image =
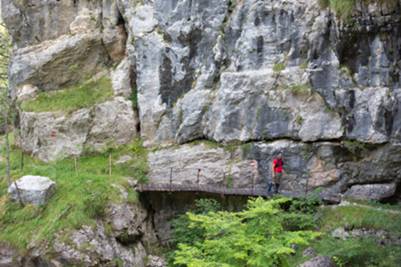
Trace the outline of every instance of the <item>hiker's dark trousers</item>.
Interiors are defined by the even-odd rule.
[[[281,179],[283,174],[281,173],[275,173],[275,176],[271,178],[273,179],[272,180],[270,184],[269,182],[268,192],[270,193],[274,185],[274,187],[275,191],[273,192],[278,193],[279,188]]]
[[[276,183],[269,183],[268,192],[270,193],[274,185],[274,193],[278,193],[279,188],[280,184]]]

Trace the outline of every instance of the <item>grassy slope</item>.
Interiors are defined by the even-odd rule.
[[[101,214],[107,202],[116,202],[121,201],[121,192],[113,184],[120,185],[128,189],[128,201],[136,201],[136,192],[129,188],[126,177],[130,176],[142,180],[146,179],[147,167],[147,160],[146,151],[139,140],[131,145],[111,152],[113,161],[121,155],[131,155],[134,159],[126,164],[113,167],[112,177],[108,175],[108,154],[82,156],[78,161],[78,173],[76,174],[73,159],[68,159],[50,164],[45,164],[25,155],[25,166],[23,171],[20,170],[20,151],[14,149],[12,156],[12,177],[17,178],[24,174],[30,174],[47,176],[57,182],[57,190],[46,207],[40,207],[26,206],[22,209],[16,204],[7,200],[5,178],[0,183],[0,229],[0,241],[8,242],[23,250],[27,248],[28,242],[33,240],[40,243],[49,241],[57,231],[63,229],[67,230],[77,228],[84,224],[91,224],[95,222],[95,217]],[[4,160],[0,164],[1,175],[3,178]]]
[[[385,266],[394,267],[398,266],[401,261],[401,247],[393,245],[379,245],[376,240],[369,238],[351,238],[346,240],[336,239],[329,234],[335,229],[341,227],[347,229],[367,229],[384,230],[395,236],[401,237],[401,213],[397,205],[394,209],[386,205],[376,204],[367,204],[363,205],[355,205],[335,207],[322,207],[317,214],[317,218],[319,218],[319,227],[321,232],[324,233],[320,239],[315,241],[312,246],[321,255],[331,256],[336,262],[338,266]],[[300,263],[306,261],[308,257],[302,257],[302,248],[291,260],[291,266],[295,266]]]
[[[35,112],[58,111],[70,112],[82,108],[87,108],[111,98],[113,94],[111,82],[108,77],[103,77],[98,80],[85,82],[86,83],[60,90],[49,92],[42,92],[34,99],[23,102],[21,106],[23,110]]]

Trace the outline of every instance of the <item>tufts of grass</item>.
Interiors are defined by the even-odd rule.
[[[62,230],[67,233],[72,229],[76,229],[84,225],[93,225],[97,219],[105,215],[105,209],[109,203],[118,203],[125,201],[136,204],[138,197],[137,193],[130,187],[126,177],[131,177],[141,180],[146,180],[147,168],[147,152],[140,141],[136,140],[131,145],[102,154],[85,155],[79,158],[76,173],[74,159],[65,159],[54,163],[46,164],[28,156],[24,158],[25,165],[24,169],[20,171],[20,151],[14,149],[11,154],[12,176],[16,179],[26,174],[47,176],[56,182],[56,191],[46,206],[36,207],[28,205],[22,208],[14,202],[9,201],[6,194],[7,186],[4,177],[4,162],[0,162],[0,241],[8,243],[24,251],[30,242],[37,244],[44,244],[50,242],[56,233]],[[111,177],[108,172],[109,153],[111,153],[113,162],[123,155],[129,154],[133,161],[113,166]],[[126,200],[120,190],[122,186],[129,193]]]
[[[387,231],[401,237],[401,212],[392,212],[388,210],[368,207],[357,205],[350,205],[348,206],[341,206],[333,208],[329,207],[325,207],[321,209],[321,215],[322,229],[328,232],[333,230],[339,227],[343,227],[349,229],[359,228],[374,229],[378,230],[381,229]]]
[[[341,227],[349,230],[361,228],[380,230],[384,230],[395,236],[401,236],[401,213],[398,206],[392,206],[376,203],[365,202],[355,205],[331,207],[330,206],[322,207],[313,212],[319,223],[319,230],[323,233],[320,238],[312,242],[311,247],[313,247],[317,254],[331,257],[338,267],[348,266],[377,266],[398,267],[401,260],[401,246],[386,244],[380,244],[375,240],[370,237],[363,237],[359,238],[355,237],[349,238],[345,240],[335,238],[331,236],[331,232],[335,229]],[[302,251],[307,247],[303,246],[298,249],[296,254],[289,259],[290,266],[297,266],[310,258],[302,255]]]
[[[393,245],[378,245],[377,241],[370,238],[352,238],[345,240],[334,238],[327,234],[322,236],[317,240],[312,242],[311,247],[313,247],[317,254],[330,257],[338,267],[353,266],[375,266],[398,267],[401,260],[401,247]],[[295,255],[289,258],[289,266],[297,266],[311,258],[302,255],[302,251],[307,247],[300,247]]]
[[[83,108],[87,108],[99,103],[103,102],[109,99],[113,96],[113,92],[111,82],[108,77],[103,77],[95,81],[89,81],[85,83],[60,90],[48,92],[41,92],[35,99],[24,101],[21,105],[22,110],[30,112],[45,112],[58,111],[71,112]]]
[[[123,166],[120,167],[122,171],[125,171],[131,174],[129,175],[132,176],[136,178],[140,183],[146,183],[148,180],[147,173],[148,175],[149,169],[147,158],[148,151],[143,145],[142,140],[138,138],[138,139],[134,140],[132,144],[129,146],[130,152],[133,155],[133,159],[130,161],[130,165],[125,167]]]
[[[311,89],[309,85],[307,84],[294,84],[296,85],[291,85],[289,88],[291,92],[295,95],[307,95],[311,94]]]
[[[356,4],[356,0],[319,0],[319,3],[322,8],[327,8],[329,7],[333,9],[337,16],[338,17],[344,20],[348,19],[351,15],[354,9]]]
[[[368,145],[364,143],[354,140],[346,140],[343,142],[343,146],[352,154],[366,153],[368,150]]]
[[[278,73],[284,70],[285,69],[285,65],[282,63],[276,63],[273,67],[273,71],[276,73]]]
[[[298,114],[295,119],[296,124],[300,126],[303,124],[304,120],[304,118],[300,115]]]

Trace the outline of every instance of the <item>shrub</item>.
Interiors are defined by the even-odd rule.
[[[283,211],[280,207],[282,204],[288,202],[288,199],[263,200],[262,198],[249,200],[248,205],[246,210],[239,212],[210,212],[206,214],[187,213],[189,221],[188,229],[197,234],[195,243],[192,239],[188,242],[179,242],[178,249],[174,254],[174,264],[189,266],[262,266],[281,266],[286,264],[288,256],[295,252],[293,245],[306,245],[311,240],[318,236],[318,233],[312,231],[302,230],[293,231],[285,229],[286,216],[283,216]],[[298,220],[303,221],[301,217],[294,213],[290,215]]]
[[[367,152],[368,148],[367,149],[367,144],[358,141],[352,140],[347,140],[343,142],[343,146],[352,154],[358,154]]]
[[[311,90],[309,85],[305,84],[296,84],[289,87],[291,91],[294,95],[307,95],[311,93]]]
[[[198,214],[206,214],[210,212],[216,212],[222,210],[221,204],[216,200],[214,199],[210,199],[202,198],[204,199],[199,199],[195,201],[195,208],[193,211],[193,213]]]

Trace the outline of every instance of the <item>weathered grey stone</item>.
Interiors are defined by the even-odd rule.
[[[28,112],[20,112],[20,134],[21,146],[24,151],[31,153],[35,156],[44,161],[53,161],[71,155],[79,155],[83,150],[91,124],[90,110],[86,109],[81,109],[69,115],[64,114],[61,112],[44,112],[40,113]]]
[[[22,258],[15,249],[5,244],[0,244],[0,267],[13,267],[20,266],[22,263]]]
[[[117,97],[112,100],[99,104],[92,109],[92,126],[89,131],[85,145],[89,148],[98,151],[100,151],[106,148],[110,145],[119,145],[128,144],[137,135],[137,126],[138,122],[134,110],[133,112],[132,102],[121,97]]]
[[[27,152],[31,153],[44,161],[52,161],[64,158],[71,155],[76,156],[80,155],[85,148],[91,150],[100,151],[111,145],[120,145],[129,143],[137,134],[137,119],[132,107],[131,101],[125,99],[121,97],[117,97],[112,100],[97,105],[90,109],[80,109],[70,114],[66,114],[62,112],[20,112],[20,133],[21,147]]]
[[[69,1],[54,1],[56,0],[46,1],[36,0],[30,1],[29,5],[23,2],[14,0],[9,1],[2,0],[2,17],[7,26],[15,44],[19,47],[24,47],[42,42],[48,40],[55,39],[64,34],[68,33],[70,28],[70,24],[74,21],[79,12],[76,12],[82,8],[97,9],[98,4],[90,4],[89,1],[79,1],[78,3]]]
[[[299,138],[304,141],[315,141],[321,139],[336,139],[344,135],[339,115],[328,110],[322,98],[309,90],[308,85],[304,85],[301,74],[295,69],[287,72],[280,76],[272,71],[259,71],[236,73],[224,73],[221,78],[221,86],[218,92],[217,100],[212,109],[213,114],[210,123],[213,138],[218,141],[231,141],[238,140],[242,141],[257,140],[291,137],[295,139]]]
[[[95,227],[84,226],[80,229],[68,234],[68,243],[59,234],[55,239],[53,247],[54,251],[58,254],[58,258],[64,262],[71,265],[94,266],[104,265],[106,263],[112,264],[117,258],[121,260],[124,266],[133,266],[144,267],[146,254],[145,249],[140,242],[135,243],[132,248],[126,247],[121,244],[114,238],[107,235],[102,224],[98,223]]]
[[[133,93],[132,82],[131,78],[133,78],[133,72],[132,67],[128,59],[127,58],[123,59],[113,72],[112,70],[111,76],[112,84],[115,96],[123,96],[127,98],[131,96]]]
[[[73,84],[82,81],[106,68],[105,63],[107,63],[107,54],[102,44],[99,33],[93,32],[94,33],[79,34],[71,36],[66,35],[62,36],[55,40],[46,41],[34,46],[24,48],[14,51],[11,61],[9,75],[11,89],[26,84],[31,84],[43,90],[56,90],[67,84]]]
[[[353,185],[345,194],[345,196],[358,199],[371,200],[379,200],[387,198],[393,196],[396,190],[396,184],[394,183],[389,183],[385,184],[373,184],[357,185]]]
[[[51,180],[47,177],[26,175],[20,178],[14,183],[12,183],[8,189],[11,199],[18,202],[20,197],[22,202],[26,204],[41,205],[45,205],[54,192],[56,184]]]
[[[341,228],[336,228],[331,234],[332,237],[344,240],[348,238],[349,237],[349,233],[347,231],[346,232],[344,228],[340,227]]]
[[[353,107],[347,117],[347,137],[351,139],[355,139],[362,142],[371,143],[384,143],[388,141],[391,135],[392,121],[395,111],[395,100],[389,88],[366,88],[362,90],[357,89],[353,91],[354,97]]]
[[[305,257],[314,257],[316,256],[316,252],[314,248],[310,247],[309,247],[305,249],[302,254],[304,258]]]
[[[336,266],[330,257],[324,256],[319,256],[312,258],[313,259],[307,261],[300,265],[298,266],[301,267],[334,267]]]
[[[201,144],[197,145],[184,145],[177,148],[170,148],[158,150],[149,154],[149,160],[150,172],[149,177],[151,182],[156,183],[170,183],[170,172],[173,184],[194,184],[228,186],[239,188],[265,187],[266,182],[260,177],[254,160],[248,160],[242,157],[240,151],[242,149],[238,148],[233,152],[220,147],[214,147],[207,144]]]
[[[34,98],[37,94],[39,90],[36,86],[33,86],[29,84],[26,84],[16,90],[16,99],[19,101],[23,101]]]
[[[199,145],[183,145],[178,148],[162,149],[149,154],[149,161],[150,171],[149,178],[151,182],[164,183],[169,183],[170,173],[172,170],[172,181],[176,184],[196,184],[199,174],[199,184],[223,184],[225,173],[228,175],[229,170],[228,167],[230,155],[221,148],[208,147],[207,145],[201,144]]]
[[[71,34],[79,34],[88,33],[88,32],[97,30],[98,26],[97,24],[99,20],[100,14],[100,9],[90,10],[87,8],[82,8],[79,12],[78,14],[69,26],[69,30]]]
[[[133,159],[132,158],[130,155],[124,155],[122,156],[115,161],[115,164],[119,165],[120,164],[124,164],[129,162]]]
[[[318,187],[323,186],[328,186],[335,183],[340,179],[342,172],[337,166],[340,162],[337,157],[341,157],[341,150],[337,144],[333,143],[321,143],[314,145],[307,144],[300,142],[282,140],[269,143],[255,143],[248,158],[255,158],[258,162],[258,170],[262,180],[266,183],[272,180],[271,175],[271,166],[273,158],[281,151],[283,155],[285,174],[282,179],[280,189],[287,191],[303,193],[312,191]],[[331,174],[328,179],[325,174]]]
[[[147,212],[142,207],[126,204],[112,204],[107,212],[108,216],[107,220],[108,219],[113,230],[113,235],[115,235],[120,242],[126,245],[134,243],[141,239],[144,234],[148,229],[144,227],[147,217]]]
[[[150,255],[148,258],[148,262],[146,266],[147,267],[166,267],[167,265],[166,261],[162,258],[158,256]]]
[[[44,160],[48,161],[81,154],[84,149],[101,151],[110,145],[127,144],[140,133],[146,145],[177,145],[200,139],[206,139],[223,143],[242,142],[247,144],[233,146],[182,145],[152,151],[149,155],[151,181],[168,182],[172,168],[174,183],[197,183],[221,186],[231,180],[233,187],[265,187],[271,178],[271,161],[279,150],[284,153],[285,169],[281,189],[303,195],[319,187],[325,188],[321,194],[336,202],[340,194],[374,197],[380,199],[392,196],[401,178],[401,130],[400,4],[358,2],[353,16],[342,22],[332,9],[321,9],[317,1],[299,0],[246,0],[242,1],[200,0],[161,0],[131,1],[127,0],[31,1],[3,0],[1,9],[15,47],[11,60],[10,79],[13,95],[26,90],[21,99],[34,96],[35,86],[41,91],[55,90],[79,82],[99,73],[110,72],[116,99],[67,114],[63,112],[39,113],[20,112],[21,148]],[[139,223],[145,215],[133,207],[123,205],[111,208],[121,220],[113,217],[115,236],[102,238],[102,230],[90,229],[74,235],[75,241],[58,248],[72,265],[109,263],[111,257],[124,255],[127,267],[136,264],[130,252],[115,245],[115,238],[128,242],[144,238],[146,226]],[[72,244],[84,244],[97,239],[96,250],[77,250]],[[137,107],[139,120],[128,99],[134,89],[138,94]],[[143,248],[135,243],[133,247],[142,254]],[[168,220],[162,213],[156,220]],[[129,194],[122,191],[123,198]],[[160,237],[165,234],[162,227]]]

